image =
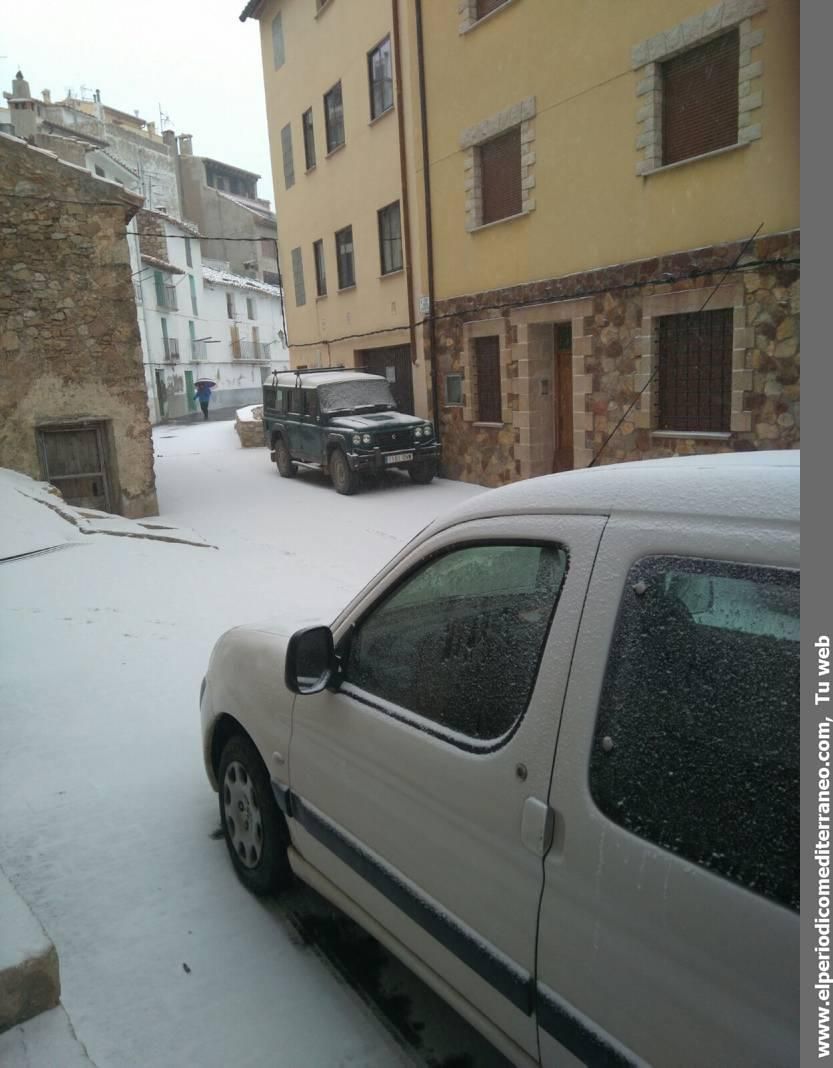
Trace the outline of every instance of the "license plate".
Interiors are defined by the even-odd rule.
[[[410,451],[405,453],[399,453],[387,455],[385,459],[385,464],[391,464],[404,462],[412,460],[414,454]]]

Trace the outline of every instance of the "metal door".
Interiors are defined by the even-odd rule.
[[[363,366],[368,372],[386,377],[399,410],[408,414],[414,414],[414,405],[410,346],[405,345],[366,350],[361,354]]]
[[[103,426],[97,422],[38,429],[38,444],[44,478],[60,490],[65,501],[70,504],[105,511],[112,511],[112,506],[104,443]]]

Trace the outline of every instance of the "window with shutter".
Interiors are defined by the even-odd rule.
[[[303,268],[302,251],[300,246],[291,250],[291,257],[296,306],[303,306],[306,302]]]
[[[318,240],[313,243],[314,260],[316,279],[316,288],[318,296],[325,296],[327,292],[326,276],[323,241]]]
[[[302,124],[305,159],[305,166],[307,171],[316,167],[316,160],[313,115],[311,108],[303,113],[302,120]]]
[[[336,233],[335,238],[336,245],[338,280],[339,289],[349,288],[355,285],[354,247],[353,242],[352,227],[346,227]]]
[[[480,162],[482,206],[482,222],[484,225],[522,212],[521,165],[521,132],[519,126],[479,146]]]
[[[272,21],[271,27],[272,31],[273,59],[273,65],[276,70],[280,68],[285,62],[285,46],[282,25],[282,17],[280,11]]]
[[[733,312],[731,308],[720,310],[659,317],[658,430],[686,432],[729,432],[731,411],[731,383],[733,328]]]
[[[327,151],[331,152],[345,143],[344,118],[342,91],[341,83],[339,82],[324,95],[325,126]]]
[[[502,413],[499,338],[494,336],[475,339],[476,388],[478,405],[477,420],[481,422],[502,423]]]
[[[393,107],[393,84],[390,39],[387,38],[368,54],[368,73],[369,79],[371,119],[375,119]]]
[[[662,85],[662,163],[666,165],[736,144],[738,140],[738,114],[739,38],[738,29],[730,32],[661,63]]]
[[[283,169],[285,184],[285,188],[288,189],[294,184],[294,167],[291,132],[291,124],[286,124],[281,131],[281,142]]]

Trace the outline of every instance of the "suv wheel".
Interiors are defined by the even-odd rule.
[[[238,877],[250,891],[259,896],[271,894],[287,886],[291,878],[287,850],[289,838],[286,822],[276,803],[266,769],[253,743],[239,733],[230,739],[223,750],[218,771],[220,820],[229,854]]]
[[[292,478],[296,476],[297,472],[297,466],[292,462],[288,448],[283,438],[278,438],[275,443],[274,449],[275,455],[275,461],[280,475],[285,478]]]
[[[408,469],[408,472],[412,481],[418,484],[429,484],[435,476],[436,472],[436,464],[430,460],[426,460],[415,464]]]
[[[355,493],[358,486],[358,480],[356,474],[350,468],[346,456],[340,448],[336,448],[331,454],[329,464],[330,473],[333,484],[337,492],[344,495],[351,495]]]

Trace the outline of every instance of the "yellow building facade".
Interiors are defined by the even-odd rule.
[[[387,375],[401,408],[427,415],[424,366],[416,351],[406,251],[408,244],[400,135],[393,56],[395,29],[390,0],[369,0],[358,5],[337,0],[267,0],[246,10],[259,20],[282,272],[292,366],[351,365]]]
[[[594,463],[683,453],[797,447],[799,394],[799,6],[792,0],[728,0],[706,7],[698,0],[457,0],[267,0],[246,10],[259,18],[293,363],[361,365],[386,372],[367,352],[408,346],[414,406],[437,420],[446,475],[488,485]],[[323,124],[322,95],[341,78],[346,142],[303,174],[300,114],[314,104],[314,121]],[[315,299],[311,242],[323,236],[327,271],[336,271],[334,234],[350,222],[355,245],[356,284]],[[388,35],[401,92],[379,119],[369,112],[369,56]],[[380,271],[378,210],[398,199],[409,251],[401,273]],[[281,132],[290,121],[295,142],[295,182],[285,190]],[[291,248],[301,248],[307,303],[293,308]],[[286,61],[274,70],[275,17],[283,21]]]

